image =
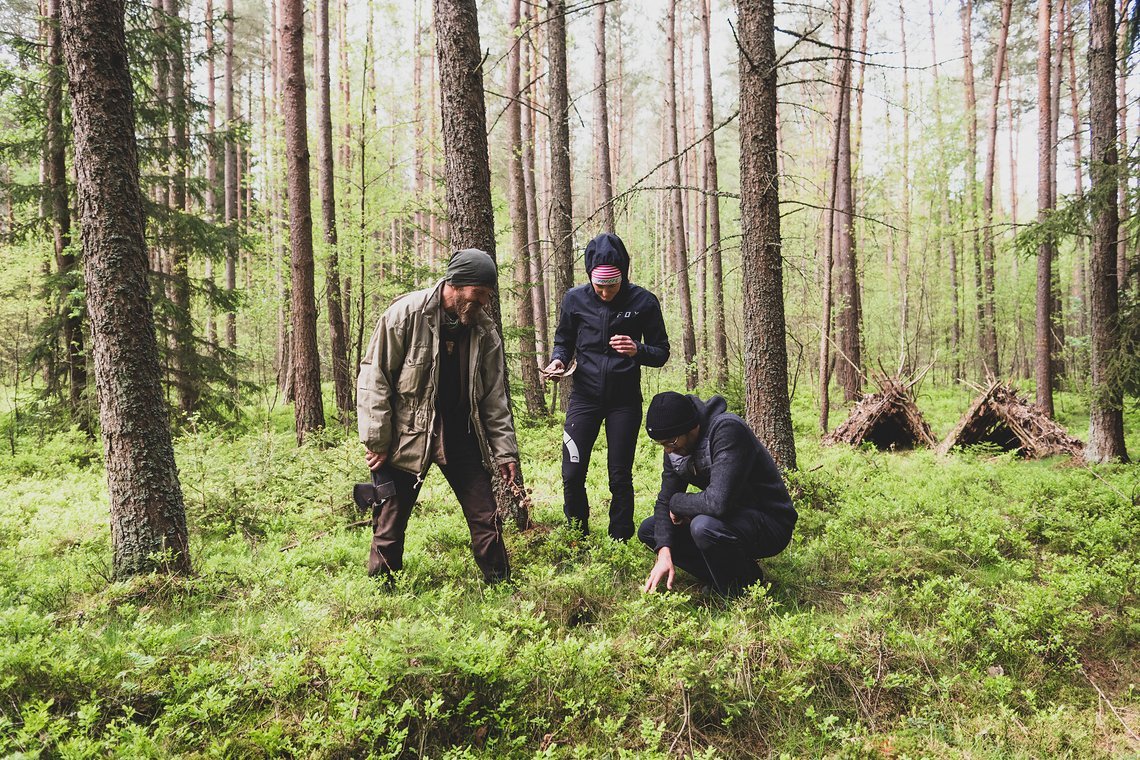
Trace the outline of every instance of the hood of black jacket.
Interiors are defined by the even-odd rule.
[[[617,235],[610,233],[602,233],[588,243],[585,250],[585,266],[588,279],[594,268],[600,265],[607,264],[615,266],[622,272],[622,290],[627,289],[629,281],[630,258],[624,243]]]
[[[716,417],[727,411],[727,401],[721,395],[715,395],[703,402],[697,395],[687,394],[694,404],[700,421],[700,438],[703,439],[707,436],[711,422]]]

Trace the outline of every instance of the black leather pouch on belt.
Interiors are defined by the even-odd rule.
[[[353,500],[361,511],[370,511],[377,505],[382,504],[389,499],[394,497],[396,492],[395,483],[391,476],[379,470],[371,472],[371,482],[355,484],[353,488]]]

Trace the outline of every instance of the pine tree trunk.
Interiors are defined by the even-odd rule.
[[[554,286],[553,301],[556,305],[555,323],[561,318],[561,301],[565,294],[573,285],[573,271],[574,255],[572,218],[573,210],[572,202],[566,43],[566,0],[548,0],[547,34],[549,99],[547,112],[550,116],[549,142],[551,167],[549,175],[551,193],[549,219],[550,234],[553,242]],[[562,407],[567,409],[572,388],[572,378],[568,378],[559,383]]]
[[[1092,177],[1091,194],[1094,198],[1092,241],[1090,249],[1089,286],[1091,305],[1091,350],[1092,396],[1089,439],[1085,449],[1085,458],[1092,462],[1127,461],[1123,427],[1122,392],[1110,384],[1112,364],[1119,347],[1117,256],[1117,238],[1119,230],[1117,199],[1117,157],[1116,49],[1113,0],[1093,0],[1090,6],[1090,36],[1088,62],[1090,87],[1090,169]]]
[[[207,114],[205,206],[207,219],[214,225],[217,221],[217,159],[215,147],[216,117],[215,53],[213,6],[213,0],[206,0],[204,18],[206,74],[206,108]],[[205,329],[208,349],[212,354],[217,345],[217,333],[212,296],[214,284],[213,257],[207,257],[205,264],[205,285],[208,295],[205,305]]]
[[[1084,192],[1083,171],[1082,121],[1080,115],[1080,96],[1077,81],[1077,70],[1075,62],[1074,25],[1069,17],[1067,0],[1062,0],[1062,12],[1061,27],[1066,30],[1066,49],[1069,68],[1069,82],[1075,181],[1075,195],[1078,200],[1083,199]],[[1077,235],[1075,244],[1074,267],[1070,313],[1073,317],[1077,335],[1082,337],[1088,335],[1088,306],[1089,302],[1086,283],[1086,256],[1085,236]]]
[[[702,48],[704,76],[704,131],[708,136],[705,142],[704,186],[707,193],[709,250],[708,255],[710,264],[714,321],[714,350],[715,384],[718,389],[726,389],[728,380],[727,340],[724,301],[723,266],[721,248],[721,235],[719,197],[719,182],[714,130],[714,114],[712,92],[712,76],[710,58],[710,5],[712,0],[701,0]]]
[[[1012,0],[1003,0],[1001,8],[1001,19],[993,68],[993,79],[987,126],[987,148],[985,168],[983,178],[983,255],[984,261],[982,302],[983,306],[982,335],[982,351],[988,373],[995,375],[1000,372],[996,326],[996,312],[994,299],[995,285],[995,254],[993,220],[994,188],[997,130],[997,116],[1001,85],[1004,74],[1007,43],[1012,4]]]
[[[237,235],[236,221],[237,213],[237,165],[236,146],[233,132],[236,128],[234,106],[234,15],[233,0],[225,0],[225,22],[223,93],[225,126],[227,133],[225,141],[223,166],[224,208],[224,220],[227,230],[223,289],[232,298],[236,285]],[[236,314],[232,309],[226,312],[226,346],[232,350],[237,347]]]
[[[600,3],[595,6],[595,82],[596,102],[595,125],[596,152],[598,172],[597,200],[602,212],[603,231],[614,233],[615,228],[614,211],[612,203],[613,187],[610,160],[609,112],[607,98],[606,47],[606,3]]]
[[[1038,0],[1037,50],[1038,152],[1038,179],[1037,198],[1039,222],[1044,221],[1052,207],[1052,176],[1050,162],[1052,147],[1051,17],[1051,0]],[[1037,259],[1035,340],[1035,366],[1036,402],[1039,409],[1050,418],[1054,417],[1053,395],[1053,375],[1051,327],[1053,243],[1045,240],[1038,246]]]
[[[531,277],[529,227],[522,149],[523,136],[522,132],[520,75],[522,43],[520,17],[521,0],[509,0],[508,23],[513,43],[508,54],[507,95],[510,99],[507,108],[509,204],[512,229],[512,243],[516,258],[514,268],[517,297],[517,325],[519,329],[519,347],[521,375],[528,414],[533,418],[545,415],[545,405],[542,382],[538,370],[534,328],[534,312],[528,286]]]
[[[125,9],[121,0],[64,0],[61,16],[62,42],[70,82],[77,177],[84,248],[86,289],[93,336],[93,353],[110,500],[114,576],[120,578],[155,570],[185,573],[190,570],[185,512],[160,380],[161,375],[150,295],[143,204],[140,188],[133,94],[125,35]]]
[[[673,220],[673,269],[677,281],[682,321],[682,341],[687,390],[695,390],[698,379],[696,364],[696,347],[694,321],[688,269],[688,256],[678,139],[678,124],[675,28],[677,0],[669,0],[666,22],[666,101],[665,105],[666,149],[671,157],[669,163]]]
[[[524,65],[530,89],[524,100],[526,104],[521,111],[522,150],[523,174],[528,224],[528,260],[530,264],[529,293],[534,316],[537,353],[543,357],[548,356],[548,328],[547,309],[549,303],[546,296],[545,275],[539,220],[535,172],[535,123],[533,103],[536,97],[537,83],[536,47],[531,36],[537,34],[535,24],[537,9],[531,5],[526,18],[526,26],[530,31],[520,42],[523,46],[525,60]]]
[[[844,86],[841,93],[837,175],[835,196],[836,226],[835,264],[838,271],[838,301],[836,319],[836,344],[839,351],[835,373],[837,382],[844,392],[844,400],[850,402],[860,397],[862,390],[862,367],[860,334],[861,310],[856,248],[854,237],[854,191],[852,177],[851,123],[851,93],[849,87]],[[840,31],[845,41],[845,47],[850,48],[853,0],[837,0],[839,9]],[[847,71],[840,79],[847,84],[851,81],[851,55],[845,55],[840,63]]]
[[[347,429],[355,424],[355,416],[342,309],[334,181],[330,80],[329,29],[329,0],[317,0],[316,29],[317,45],[316,56],[318,153],[320,194],[325,241],[328,247],[325,270],[326,278],[326,300],[329,328],[331,361],[339,423]]]
[[[909,328],[910,296],[909,292],[911,188],[910,167],[910,127],[909,68],[906,38],[906,25],[905,6],[901,0],[899,6],[900,37],[903,66],[902,77],[902,101],[901,106],[903,122],[902,171],[902,221],[899,276],[900,280],[900,306],[899,365],[900,374],[910,371],[907,340]]]
[[[281,64],[284,77],[282,112],[284,122],[289,212],[292,287],[291,312],[295,426],[298,443],[302,443],[307,434],[325,426],[320,380],[319,353],[317,345],[309,154],[307,138],[303,0],[283,0],[281,6]]]
[[[64,67],[62,45],[59,28],[60,18],[59,0],[47,0],[48,59],[45,98],[46,110],[48,187],[50,198],[53,242],[57,271],[60,278],[60,301],[63,313],[63,333],[68,379],[68,400],[72,413],[85,431],[90,429],[90,424],[81,412],[80,405],[87,382],[87,375],[82,326],[82,311],[77,303],[72,303],[72,279],[77,273],[77,261],[71,249],[71,222],[67,182],[66,143],[62,114]]]
[[[773,0],[739,0],[740,139],[742,266],[745,344],[744,349],[747,420],[783,470],[796,468],[796,456],[787,386],[786,332],[783,301],[781,244],[776,151],[777,87]]]
[[[188,212],[186,175],[189,158],[188,112],[185,89],[185,69],[180,18],[179,0],[163,0],[163,12],[165,16],[168,63],[166,70],[167,83],[166,90],[169,96],[171,150],[169,167],[170,175],[170,207],[177,212]],[[180,412],[188,415],[196,409],[198,396],[195,366],[196,354],[190,308],[189,254],[179,235],[171,235],[168,247],[170,260],[171,322],[173,345],[171,361]]]
[[[962,0],[961,8],[963,55],[968,156],[967,165],[967,200],[968,208],[963,216],[963,225],[968,229],[973,266],[975,301],[975,324],[978,331],[978,343],[982,347],[981,327],[984,323],[984,295],[982,289],[981,266],[981,254],[977,229],[977,160],[978,156],[977,105],[972,48],[972,0]],[[983,379],[987,376],[982,359],[978,363],[982,368],[979,374]]]

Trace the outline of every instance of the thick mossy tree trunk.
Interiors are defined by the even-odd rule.
[[[63,47],[70,82],[80,216],[82,222],[86,285],[93,340],[93,354],[109,490],[115,578],[155,570],[190,571],[185,513],[163,394],[150,294],[131,76],[128,69],[123,0],[64,0],[61,17]]]
[[[743,297],[744,306],[746,410],[748,421],[783,470],[797,467],[788,393],[786,335],[783,297],[776,130],[777,110],[777,86],[773,0],[739,0],[740,88],[740,152]]]
[[[1112,367],[1119,345],[1117,258],[1117,238],[1119,231],[1117,196],[1117,173],[1118,169],[1115,78],[1116,50],[1113,0],[1093,0],[1090,9],[1089,75],[1090,83],[1090,154],[1093,204],[1093,232],[1090,250],[1089,287],[1091,315],[1091,367],[1093,387],[1089,440],[1085,450],[1085,459],[1096,462],[1127,461],[1123,430],[1122,391],[1110,387]]]
[[[310,164],[307,138],[303,5],[302,0],[285,0],[282,4],[281,61],[284,78],[282,111],[284,119],[290,228],[292,289],[291,310],[295,427],[298,442],[302,442],[308,433],[325,426],[320,384],[319,355],[316,336],[316,318],[310,182]]]

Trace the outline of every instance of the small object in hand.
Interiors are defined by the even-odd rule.
[[[575,371],[577,366],[576,359],[572,359],[568,367],[562,369],[558,369],[548,372],[546,368],[540,369],[540,374],[544,381],[552,381],[557,382],[558,379],[571,376]]]

